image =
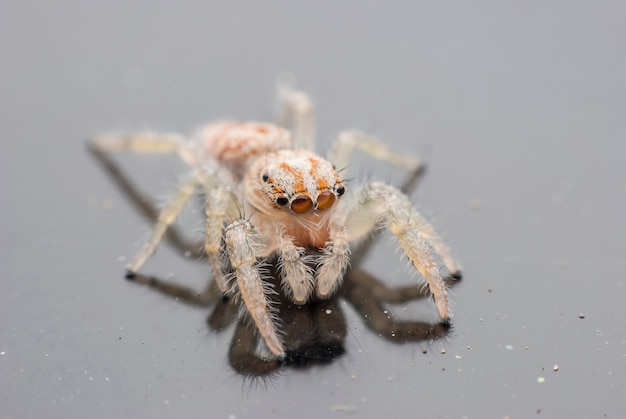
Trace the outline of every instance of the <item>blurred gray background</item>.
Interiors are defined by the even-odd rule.
[[[620,417],[624,411],[626,345],[624,323],[624,177],[626,86],[626,5],[619,1],[565,1],[541,2],[186,2],[0,1],[0,418],[157,417],[257,418],[376,417]],[[454,328],[446,339],[398,346],[367,330],[355,310],[344,302],[348,331],[345,354],[328,365],[302,369],[285,368],[268,380],[248,380],[235,373],[226,361],[232,329],[216,334],[206,326],[206,313],[123,281],[123,268],[138,249],[149,228],[85,149],[87,139],[97,133],[145,128],[189,132],[205,121],[227,117],[272,120],[274,79],[282,71],[291,71],[317,104],[319,149],[323,152],[339,129],[356,127],[377,135],[393,148],[422,156],[430,169],[412,199],[442,232],[462,263],[465,279],[452,290]],[[118,161],[145,191],[163,199],[185,169],[175,158],[123,154]],[[181,258],[164,245],[144,270],[201,289],[208,268]],[[393,285],[412,283],[404,262],[384,238],[364,266]],[[352,170],[352,175],[397,182],[402,172],[359,155]],[[388,308],[401,317],[434,319],[431,303]],[[200,228],[201,208],[191,205],[183,222],[191,236]]]

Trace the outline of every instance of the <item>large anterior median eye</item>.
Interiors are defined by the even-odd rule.
[[[291,204],[291,210],[297,214],[303,214],[308,212],[313,208],[313,203],[309,197],[301,196],[294,199]]]
[[[325,210],[331,207],[334,203],[336,199],[335,194],[329,191],[327,191],[322,193],[318,196],[317,203],[317,209],[320,210]]]

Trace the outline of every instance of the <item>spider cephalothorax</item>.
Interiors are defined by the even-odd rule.
[[[297,150],[286,149],[270,153],[255,160],[248,171],[245,181],[245,197],[258,210],[264,212],[268,211],[269,207],[288,210],[293,214],[304,215],[314,211],[327,211],[345,191],[343,184],[331,163],[310,151],[301,149]]]

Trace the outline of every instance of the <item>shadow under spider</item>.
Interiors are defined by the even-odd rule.
[[[266,377],[278,372],[281,367],[306,368],[314,365],[327,364],[345,353],[344,343],[347,335],[347,324],[340,304],[342,299],[346,301],[358,312],[366,327],[376,334],[391,342],[400,344],[439,339],[448,335],[451,327],[449,323],[432,323],[416,320],[398,320],[386,309],[385,304],[400,304],[431,296],[426,288],[415,284],[391,288],[357,266],[366,257],[378,236],[371,236],[358,243],[351,256],[351,265],[338,292],[326,300],[313,299],[305,305],[296,305],[282,293],[274,261],[269,261],[270,279],[277,294],[270,296],[281,329],[286,356],[282,361],[259,355],[259,335],[247,315],[241,315],[240,304],[235,298],[222,295],[214,281],[210,280],[206,288],[201,292],[172,282],[141,274],[136,274],[128,279],[136,283],[146,285],[163,294],[188,304],[201,307],[214,306],[207,320],[209,328],[218,332],[236,323],[229,351],[229,363],[236,372],[249,377]],[[91,149],[93,154],[123,194],[144,217],[153,222],[159,216],[155,205],[141,193],[109,155]],[[203,256],[200,244],[186,240],[176,226],[169,226],[166,235],[167,242],[184,255]],[[422,170],[409,174],[399,189],[408,194],[414,190],[423,174]],[[458,280],[448,277],[445,281],[449,287],[457,284]]]

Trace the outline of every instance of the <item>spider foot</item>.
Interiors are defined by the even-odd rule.
[[[456,280],[461,280],[462,278],[462,273],[459,269],[459,271],[453,272],[449,274],[450,277]]]

